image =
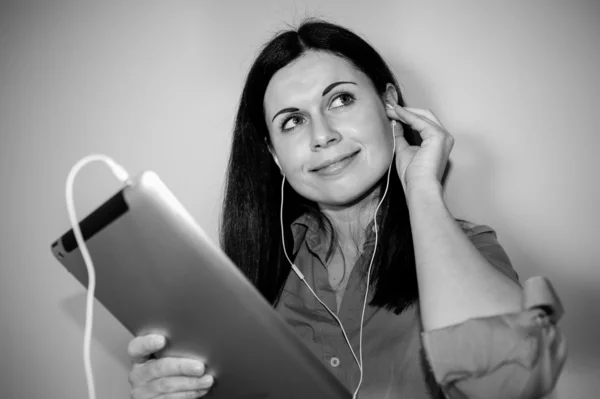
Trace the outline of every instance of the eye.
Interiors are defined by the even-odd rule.
[[[343,107],[352,104],[355,100],[355,96],[351,93],[346,91],[342,91],[333,97],[330,107],[335,108]],[[287,132],[292,130],[302,123],[304,119],[301,115],[295,114],[283,119],[279,126],[282,132]],[[290,126],[288,122],[292,122],[294,123]]]
[[[332,102],[331,105],[332,108],[338,108],[336,107],[346,106],[352,103],[355,99],[354,95],[349,92],[342,92],[336,96],[335,97]],[[334,105],[335,103],[340,104],[335,106]]]
[[[303,118],[299,115],[293,115],[287,118],[286,118],[281,122],[280,126],[280,130],[285,131],[283,132],[289,131],[295,128],[301,122]],[[293,126],[288,126],[288,122],[294,122]]]

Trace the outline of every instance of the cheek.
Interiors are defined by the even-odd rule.
[[[306,159],[309,154],[306,153],[298,143],[295,143],[291,141],[280,142],[277,149],[278,159],[285,172],[290,175],[296,175],[302,172],[303,168],[306,163]]]
[[[379,106],[375,104],[370,104],[368,107],[358,110],[352,114],[352,118],[348,121],[351,127],[352,125],[364,143],[373,143],[380,144],[393,137],[391,131],[391,121],[385,113],[385,110],[379,108]]]
[[[391,122],[386,119],[378,118],[376,123],[371,123],[370,127],[367,127],[363,135],[364,139],[364,143],[371,157],[379,157],[387,160],[392,154],[394,138],[393,131],[391,126]],[[396,133],[398,132],[399,124],[397,124],[395,129]]]

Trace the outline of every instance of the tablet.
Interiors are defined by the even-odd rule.
[[[169,344],[158,356],[189,356],[205,361],[207,372],[215,376],[215,383],[206,397],[229,399],[294,398],[352,398],[351,394],[342,384],[301,341],[281,317],[219,247],[215,245],[155,173],[147,171],[134,178],[125,187],[82,220],[80,226],[96,271],[96,299],[134,335],[156,332],[166,336]],[[86,288],[88,282],[85,264],[71,229],[51,245],[52,252],[61,264]]]

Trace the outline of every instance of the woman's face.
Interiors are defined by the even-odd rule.
[[[392,160],[393,138],[390,121],[385,112],[384,103],[367,76],[353,67],[346,60],[328,53],[310,51],[276,73],[268,84],[264,99],[264,112],[274,153],[290,185],[300,195],[319,204],[336,207],[350,204],[361,198],[371,190],[387,170]],[[351,158],[325,169],[315,170],[322,164],[353,153]],[[401,129],[401,125],[397,124],[395,129]]]

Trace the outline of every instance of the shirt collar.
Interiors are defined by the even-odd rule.
[[[304,213],[291,223],[291,227],[294,243],[293,253],[295,256],[305,241],[308,247],[313,253],[319,257],[324,264],[326,264],[326,255],[330,240],[320,231],[318,222],[315,216],[309,213]],[[367,237],[362,250],[373,244],[375,240],[375,228],[374,221],[371,221],[366,229]],[[378,227],[381,228],[381,216],[378,216]]]

